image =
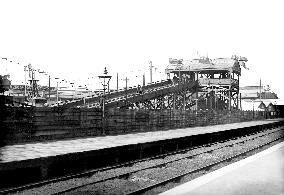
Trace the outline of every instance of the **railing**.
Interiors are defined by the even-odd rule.
[[[220,78],[222,79],[215,78],[211,79],[213,78],[199,78],[198,80],[200,85],[225,85],[236,84],[237,80],[228,78]]]
[[[136,93],[128,94],[127,98],[127,102],[125,96],[123,96],[118,99],[108,101],[106,104],[107,107],[120,107],[129,106],[135,103],[141,102],[157,98],[158,96],[162,96],[175,92],[180,91],[184,91],[192,88],[196,86],[197,86],[197,82],[189,82],[181,83],[178,85],[173,85],[171,81],[167,81],[165,82],[153,84],[149,86],[144,88],[143,93],[143,94]]]
[[[130,88],[126,90],[124,89],[119,89],[118,91],[114,91],[110,93],[106,93],[105,99],[107,100],[105,101],[111,102],[120,101],[125,99],[125,96],[127,96],[131,97],[135,95],[139,94],[139,92],[143,92],[144,93],[149,91],[154,90],[163,86],[166,86],[171,84],[172,83],[171,80],[163,80],[157,82],[149,83],[145,86],[140,86],[139,88],[136,86],[132,87],[128,87]],[[94,97],[83,99],[82,99],[68,103],[63,105],[65,107],[70,107],[83,106],[88,107],[88,105],[93,104],[99,103],[102,97],[99,95]]]

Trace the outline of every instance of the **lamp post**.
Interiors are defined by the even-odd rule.
[[[72,82],[70,82],[71,85],[73,89],[73,101],[75,99],[76,93],[75,86],[74,88],[75,84]]]
[[[105,87],[109,87],[109,82],[112,76],[108,75],[108,72],[105,66],[104,73],[104,74],[100,76],[99,75],[99,79],[103,79],[103,90],[102,105],[102,119],[103,125],[102,123],[103,128],[102,126],[103,129],[102,134],[105,135],[105,92],[107,88]],[[107,79],[107,83],[106,85],[106,81]]]

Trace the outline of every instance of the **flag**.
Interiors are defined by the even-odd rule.
[[[241,66],[248,70],[250,69],[244,64],[246,63],[242,61],[240,62],[239,62]]]

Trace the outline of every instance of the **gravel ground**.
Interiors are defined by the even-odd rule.
[[[160,167],[142,170],[118,179],[112,179],[105,182],[86,186],[75,191],[68,193],[69,194],[122,194],[162,181],[166,178],[169,178],[182,173],[199,168],[213,162],[217,162],[218,160],[226,158],[274,139],[278,136],[283,135],[283,131],[278,132],[276,128],[272,130],[267,130],[272,134],[264,135],[268,132],[263,132],[258,134],[222,143],[221,143],[206,147],[198,148],[182,153],[177,154],[158,159],[137,163],[132,166],[119,168],[106,171],[99,172],[87,177],[71,179],[42,186],[41,187],[20,192],[16,194],[50,194],[61,191],[63,189],[67,189],[70,187],[78,186],[92,182],[101,180],[103,178],[108,178],[118,174],[126,173],[135,170],[139,170],[154,165],[160,164],[174,160],[178,160],[167,164],[159,166]],[[153,190],[144,194],[156,194],[164,191],[214,170],[246,157],[239,157],[229,162],[222,163],[207,170],[192,174]],[[206,151],[215,149],[222,146],[227,147],[222,148],[206,153],[201,153]],[[244,141],[249,138],[253,138],[261,135],[265,136],[248,141]],[[227,145],[242,141],[244,142],[232,146],[225,146]],[[183,159],[189,156],[193,156],[194,157]]]

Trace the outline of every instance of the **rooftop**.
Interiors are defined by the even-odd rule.
[[[185,60],[180,60],[170,59],[170,63],[168,67],[167,66],[167,70],[171,70],[173,71],[178,70],[185,71],[183,70],[190,71],[197,71],[205,73],[205,72],[214,71],[227,71],[234,72],[240,74],[241,70],[240,65],[242,65],[243,61],[238,61],[237,59],[229,58],[223,58],[211,59],[204,57],[199,59]]]

